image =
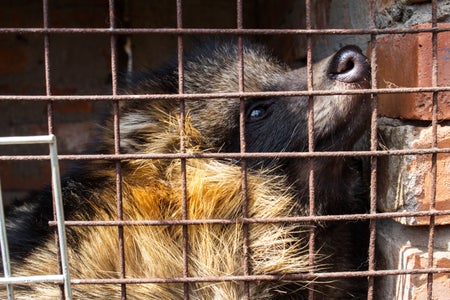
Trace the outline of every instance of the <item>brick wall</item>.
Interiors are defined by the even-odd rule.
[[[109,37],[103,36],[57,35],[50,38],[50,49],[52,94],[58,95],[79,94],[99,94],[110,93],[110,65]],[[44,46],[43,36],[31,34],[16,34],[12,35],[0,35],[0,95],[45,95]],[[106,110],[109,105],[102,103],[76,102],[78,103],[55,103],[54,109],[55,132],[58,138],[59,149],[61,153],[72,154],[80,153],[85,145],[92,137],[93,120],[97,119],[99,113]],[[47,103],[1,101],[0,136],[14,136],[47,134]],[[32,161],[1,161],[0,172],[4,197],[7,202],[15,198],[20,198],[30,190],[40,189],[50,182],[48,163]],[[95,1],[66,1],[50,2],[50,27],[105,27],[108,19],[107,2]],[[42,1],[1,1],[0,6],[0,27],[12,28],[23,27],[29,28],[42,27]],[[0,155],[19,154],[45,154],[47,147],[33,146],[9,146],[0,148]]]
[[[377,209],[381,212],[413,212],[429,210],[431,195],[431,170],[432,160],[431,155],[403,155],[403,156],[378,157],[377,184]],[[379,116],[378,126],[380,149],[430,149],[432,140],[431,129],[432,106],[431,93],[407,93],[403,94],[378,94]],[[432,44],[430,32],[417,34],[390,34],[377,37],[377,68],[378,88],[415,87],[431,87]],[[408,270],[428,267],[428,255],[429,217],[410,217],[377,221],[377,269],[404,269]],[[377,28],[429,28],[431,20],[431,0],[378,0],[377,5],[379,12],[376,19]],[[368,28],[370,21],[367,14],[369,1],[335,1],[315,1],[314,23],[317,28]],[[388,276],[378,278],[375,287],[376,299],[427,299],[427,274]],[[450,210],[450,155],[443,153],[436,156],[436,210]],[[444,215],[435,218],[436,230],[433,266],[445,268],[450,267],[450,216]],[[344,44],[353,43],[366,50],[371,36],[331,36],[323,35],[315,39],[315,52],[318,57],[324,56]],[[446,148],[450,147],[450,92],[440,92],[438,96],[438,114],[437,139],[438,147]],[[450,86],[450,32],[439,33],[437,45],[438,71],[437,86]],[[449,283],[449,274],[433,275],[433,299],[448,299]],[[450,28],[450,1],[438,1],[437,17],[441,27]]]
[[[436,154],[436,174],[432,174],[432,155],[408,155],[383,157],[379,159],[378,180],[378,209],[383,212],[410,212],[429,211],[433,193],[435,193],[435,210],[450,210],[450,155],[446,153]],[[378,98],[380,119],[379,124],[380,148],[385,149],[431,149],[433,137],[431,125],[432,115],[432,93],[406,93],[404,94],[380,94]],[[378,88],[425,87],[432,87],[432,33],[418,33],[416,34],[397,34],[382,36],[377,39]],[[384,220],[378,223],[377,240],[377,263],[379,269],[421,269],[429,267],[429,217],[403,217],[390,220]],[[385,1],[379,23],[379,27],[422,28],[430,28],[431,14],[429,1]],[[427,299],[427,274],[406,274],[406,275],[379,277],[377,293],[378,299]],[[450,216],[436,216],[432,224],[436,224],[434,242],[433,267],[448,268],[450,264],[450,247],[448,243],[450,235]],[[447,149],[450,145],[450,92],[439,92],[437,99],[437,147]],[[450,86],[450,62],[449,58],[450,40],[450,31],[437,34],[437,87]],[[433,274],[433,299],[447,299],[449,288],[449,274]],[[449,28],[450,1],[440,1],[438,11],[439,26]],[[436,175],[436,189],[432,190],[432,180]]]

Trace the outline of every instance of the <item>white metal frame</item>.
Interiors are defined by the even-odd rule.
[[[64,294],[66,300],[71,300],[72,296],[68,261],[63,207],[59,167],[57,155],[57,148],[56,137],[53,135],[45,135],[41,136],[7,137],[0,137],[0,145],[35,144],[49,144],[52,179],[52,187],[55,204],[57,223],[57,229],[59,240],[60,255],[61,259],[62,274],[45,275],[37,276],[21,276],[11,277],[9,254],[6,232],[5,220],[1,187],[0,183],[0,233],[1,251],[4,273],[4,277],[0,277],[0,284],[7,284],[7,290],[8,300],[14,299],[13,284],[27,284],[41,282],[64,283]]]

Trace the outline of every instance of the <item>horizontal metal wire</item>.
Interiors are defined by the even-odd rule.
[[[332,157],[369,157],[415,155],[445,154],[450,152],[450,148],[427,148],[425,149],[410,149],[388,150],[366,151],[332,151],[328,152],[324,151],[310,152],[282,152],[228,153],[224,152],[216,153],[159,153],[137,154],[92,154],[58,155],[58,160],[120,160],[143,159],[205,159],[209,158],[218,159],[233,159],[256,158],[309,158]],[[50,155],[0,155],[0,161],[50,160]]]
[[[223,224],[221,225],[246,224],[265,224],[288,223],[303,223],[312,222],[335,221],[357,220],[378,219],[409,217],[442,216],[450,215],[450,210],[429,210],[425,211],[403,212],[387,212],[372,214],[373,213],[361,214],[331,215],[316,216],[303,216],[276,218],[248,218],[226,219],[179,220],[127,220],[105,221],[66,221],[63,223],[67,226],[167,226],[190,225]],[[56,221],[50,221],[49,226],[56,226]]]
[[[391,94],[422,93],[445,92],[450,91],[450,86],[442,86],[440,87],[418,87],[363,89],[339,90],[326,90],[304,91],[283,91],[251,92],[206,93],[184,94],[148,94],[126,95],[37,95],[0,95],[0,101],[106,101],[129,100],[175,100],[179,99],[188,100],[197,99],[230,98],[245,98],[268,97],[284,97],[307,96],[349,95],[380,94]]]
[[[211,282],[223,282],[256,281],[289,281],[310,280],[330,278],[342,278],[376,276],[400,275],[431,274],[437,274],[450,273],[450,268],[425,268],[421,269],[380,270],[366,271],[332,272],[314,272],[298,274],[266,275],[253,275],[202,277],[186,277],[164,278],[138,278],[110,279],[72,279],[71,284],[145,284],[154,283],[158,284],[177,283],[188,283]]]
[[[241,29],[231,28],[227,29],[219,28],[132,28],[0,28],[0,34],[90,34],[110,34],[119,35],[123,34],[127,35],[132,34],[153,34],[176,35],[193,35],[191,34],[202,35],[218,34],[229,35],[318,35],[361,35],[365,34],[369,35],[394,34],[409,34],[428,32],[441,32],[450,31],[450,27],[437,27],[433,28],[397,28],[375,29],[284,29]]]

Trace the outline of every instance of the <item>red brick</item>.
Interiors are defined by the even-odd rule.
[[[76,1],[61,1],[64,2],[70,2],[65,4],[50,3],[49,11],[50,13],[49,19],[50,19],[51,26],[58,27],[104,27],[109,26],[108,10],[108,6],[106,2],[102,0],[80,0]]]
[[[3,161],[1,164],[0,172],[2,183],[2,191],[7,190],[16,190],[25,191],[39,190],[49,184],[51,180],[50,164],[49,161]]]
[[[23,47],[11,45],[4,46],[0,45],[0,74],[6,74],[24,71],[27,67],[28,61]]]
[[[432,87],[432,33],[426,33],[410,34],[400,35],[402,34],[388,35],[377,39],[378,87],[382,88],[409,87]],[[404,94],[379,94],[379,113],[384,116],[395,118],[418,120],[431,120],[432,116],[432,93],[406,93]],[[438,63],[438,86],[450,86],[450,31],[438,33],[438,51],[437,55]],[[442,92],[438,94],[438,119],[450,119],[450,92]],[[450,23],[440,23],[438,27],[450,28]],[[419,24],[417,28],[430,28],[431,24]]]
[[[378,222],[377,239],[377,266],[379,269],[398,270],[415,270],[428,268],[429,259],[428,252],[428,245],[429,229],[426,227],[408,227],[386,219]],[[416,300],[427,299],[427,278],[428,274],[413,274],[402,274],[394,276],[384,276],[379,278],[376,284],[376,299],[391,299]],[[433,267],[442,268],[450,268],[450,246],[448,243],[450,236],[450,228],[447,226],[440,226],[435,229],[435,239],[433,257]],[[437,273],[433,275],[433,287],[432,289],[433,299],[438,300],[448,299],[448,292],[450,289],[449,273]]]
[[[402,3],[408,4],[412,4],[426,2],[430,2],[430,0],[401,0]]]
[[[42,21],[43,17],[42,8],[42,3],[39,1],[1,1],[0,6],[0,27],[10,27],[17,28],[24,27],[22,28],[31,27],[42,27]]]
[[[403,156],[392,156],[380,158],[378,193],[378,207],[381,211],[390,212],[405,211],[412,212],[429,210],[432,190],[432,175],[431,171],[432,163],[431,155],[405,155]],[[431,127],[421,127],[408,125],[388,124],[379,125],[380,138],[388,149],[426,149],[431,147]],[[450,210],[450,154],[440,152],[437,156],[436,169],[436,188],[435,209],[440,210]],[[438,126],[438,148],[450,148],[450,126]],[[429,217],[410,217],[396,219],[401,223],[407,225],[424,225],[429,224]],[[450,215],[444,215],[435,217],[435,224],[450,224]]]
[[[66,87],[52,86],[51,90],[53,95],[72,95],[77,93],[77,88],[75,87]],[[57,104],[59,104],[58,102]]]
[[[66,113],[92,113],[93,111],[93,106],[92,102],[84,101],[76,101],[78,102],[70,103],[55,103],[54,107],[53,107],[55,112]]]

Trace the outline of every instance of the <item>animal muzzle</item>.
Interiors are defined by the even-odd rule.
[[[366,56],[364,56],[360,48],[356,46],[350,45],[351,46],[346,46],[340,49],[331,59],[328,70],[328,76],[330,79],[339,81],[347,83],[356,83],[363,82],[368,80],[370,75],[370,65]]]

